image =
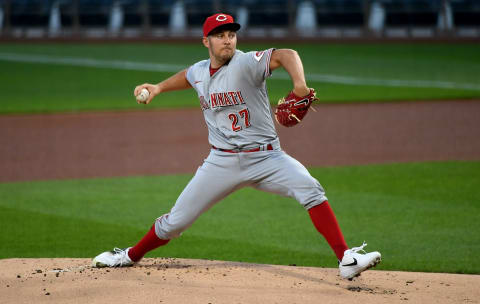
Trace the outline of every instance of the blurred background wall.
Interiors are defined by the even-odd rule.
[[[198,37],[202,35],[201,27],[204,19],[213,13],[220,12],[232,14],[244,29],[238,35],[251,38],[320,38],[427,38],[480,38],[480,0],[265,0],[261,1],[253,0],[0,0],[0,39],[17,38],[103,39],[107,38],[124,39],[147,38],[181,38]]]

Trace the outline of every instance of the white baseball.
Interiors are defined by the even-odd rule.
[[[137,95],[136,99],[140,102],[146,102],[149,97],[150,93],[149,92],[146,88],[143,88],[139,94]]]

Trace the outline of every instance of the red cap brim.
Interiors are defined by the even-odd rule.
[[[227,14],[224,14],[220,13],[211,16],[206,19],[203,25],[203,33],[204,37],[208,36],[212,31],[221,27],[225,27],[226,29],[230,29],[234,31],[238,31],[241,27],[240,24],[234,22],[234,21],[233,17]]]

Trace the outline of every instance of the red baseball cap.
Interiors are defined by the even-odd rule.
[[[234,30],[235,31],[239,30],[241,26],[237,23],[235,23],[233,17],[227,14],[219,13],[218,13],[211,16],[206,19],[203,25],[203,33],[204,37],[207,37],[210,32],[217,28],[221,26],[228,25],[228,27]]]

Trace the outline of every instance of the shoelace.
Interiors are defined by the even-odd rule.
[[[362,245],[358,247],[354,247],[350,249],[350,251],[356,253],[360,251],[361,251],[366,254],[366,250],[365,252],[364,247],[368,246],[366,245],[368,244],[364,241]]]
[[[113,250],[114,254],[119,254],[120,256],[119,267],[123,266],[123,265],[128,263],[127,254],[125,249],[121,249],[116,247]]]

